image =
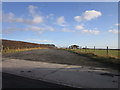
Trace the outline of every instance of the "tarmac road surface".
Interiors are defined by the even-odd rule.
[[[75,65],[79,65],[90,66],[94,67],[92,66],[99,67],[103,67],[103,68],[107,66],[100,63],[93,61],[86,57],[75,54],[64,50],[52,49],[39,49],[37,50],[25,51],[23,52],[9,53],[1,56],[4,58],[19,59],[21,59],[31,61],[36,61],[52,63],[62,64]]]
[[[6,73],[3,73],[2,76],[2,87],[3,89],[8,88],[69,88],[71,87],[56,84],[51,83],[43,81],[37,80],[32,79],[28,78],[15,75]]]
[[[72,87],[81,88],[118,88],[119,81],[118,79],[120,75],[119,74],[117,70],[113,70],[105,67],[99,63],[91,61],[89,58],[77,55],[73,53],[68,52],[68,51],[53,49],[42,49],[40,50],[34,50],[22,52],[7,54],[3,55],[2,60],[2,72],[13,74],[20,76],[34,79],[42,81],[54,83],[59,84],[64,86],[64,85]],[[16,83],[18,82],[23,82],[23,84],[19,87],[23,86],[24,87],[30,86],[28,87],[39,87],[32,84],[31,85],[32,82],[29,84],[24,83],[25,80],[19,81],[18,79],[17,82],[8,77],[5,77],[9,79],[5,81],[9,81],[10,80],[15,82],[12,84],[13,83],[5,82],[3,78],[3,86],[5,85],[9,85],[13,87],[17,86],[13,84],[15,84],[20,85]],[[50,86],[47,83],[46,87]],[[8,83],[9,84],[4,84],[4,83]],[[52,86],[52,88],[54,87],[56,86]],[[28,83],[30,82],[28,81],[27,81]]]

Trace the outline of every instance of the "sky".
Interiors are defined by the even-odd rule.
[[[3,2],[2,5],[2,38],[4,39],[22,41],[37,43],[44,44],[54,44],[59,47],[67,47],[74,44],[84,47],[85,46],[87,46],[91,48],[95,46],[98,48],[106,48],[107,45],[111,48],[118,48],[118,28],[120,25],[118,22],[118,3],[116,2],[15,2]]]

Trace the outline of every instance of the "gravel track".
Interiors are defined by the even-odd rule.
[[[14,53],[8,54],[4,54],[3,57],[4,58],[20,59],[35,61],[39,61],[53,63],[65,64],[72,65],[81,65],[88,66],[103,67],[103,64],[93,61],[86,57],[81,56],[74,53],[69,52],[64,50],[52,49],[40,49],[36,50],[26,51]]]

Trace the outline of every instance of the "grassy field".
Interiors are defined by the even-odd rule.
[[[79,53],[81,53],[92,54],[100,56],[107,57],[119,58],[120,52],[119,50],[108,50],[108,56],[107,54],[107,50],[101,50],[97,49],[99,50],[95,49],[97,50],[91,49],[86,49],[88,50],[82,49],[68,49]]]

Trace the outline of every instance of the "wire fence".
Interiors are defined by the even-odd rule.
[[[96,47],[98,48],[95,47],[97,46],[92,46],[94,47],[90,46],[92,47],[84,46],[85,47],[80,46],[78,47],[74,48],[76,47],[72,48],[65,48],[68,49],[72,49],[77,52],[82,53],[89,53],[100,56],[110,57],[119,58],[120,53],[120,49],[112,49],[108,47],[110,46],[108,46],[101,48]]]

